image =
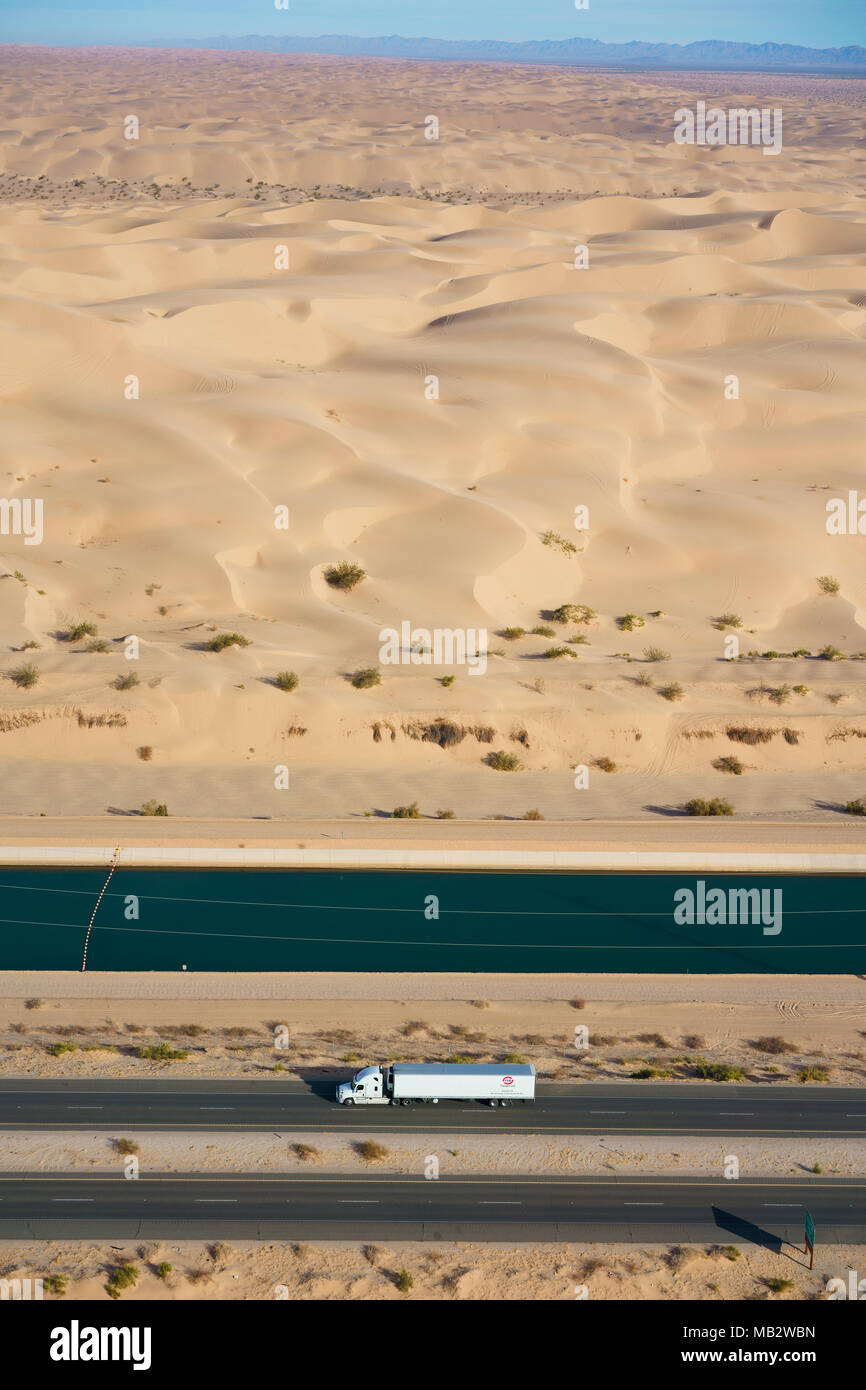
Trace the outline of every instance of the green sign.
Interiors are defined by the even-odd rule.
[[[814,1222],[811,1213],[807,1210],[805,1214],[805,1236],[807,1244],[814,1247],[815,1239],[815,1231]]]

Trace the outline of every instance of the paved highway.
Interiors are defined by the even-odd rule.
[[[647,1179],[443,1178],[428,1181],[412,1177],[280,1177],[149,1174],[132,1181],[119,1176],[20,1174],[0,1176],[0,1239],[260,1238],[305,1239],[588,1241],[701,1241],[758,1243],[778,1250],[784,1241],[802,1247],[805,1209],[811,1210],[820,1242],[866,1242],[866,1180],[855,1178],[729,1181],[681,1178]]]
[[[474,1132],[576,1134],[763,1136],[855,1137],[866,1135],[866,1089],[836,1087],[709,1084],[540,1084],[536,1103],[493,1110],[479,1104],[444,1103],[414,1107],[339,1107],[333,1102],[337,1074],[308,1085],[299,1081],[234,1081],[122,1080],[100,1081],[0,1080],[0,1129],[305,1131],[332,1132]]]

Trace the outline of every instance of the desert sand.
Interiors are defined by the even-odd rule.
[[[862,538],[826,533],[826,503],[861,483],[866,276],[860,81],[842,79],[640,74],[219,53],[5,48],[0,107],[0,389],[5,425],[0,496],[44,503],[43,542],[0,533],[0,815],[102,815],[155,801],[180,816],[356,817],[418,802],[424,815],[650,818],[695,796],[727,796],[740,814],[839,821],[847,800],[866,794]],[[700,99],[784,110],[783,152],[675,145],[673,112]],[[379,632],[401,625],[489,632],[488,670],[381,663]],[[351,591],[327,583],[327,567],[347,562],[366,574]],[[382,684],[354,689],[347,676],[377,666]],[[218,633],[239,634],[249,645],[206,650]],[[585,621],[550,617],[565,604],[586,605]],[[498,750],[518,759],[511,773],[485,765]],[[272,684],[281,671],[299,678],[290,692]],[[589,786],[575,789],[576,765],[589,768]]]
[[[351,1074],[359,1065],[393,1058],[436,1061],[455,1054],[477,1061],[498,1061],[507,1055],[533,1061],[541,1078],[566,1082],[627,1080],[645,1068],[658,1074],[644,1080],[696,1081],[696,1059],[741,1067],[744,1081],[758,1085],[798,1082],[802,1067],[818,1067],[831,1085],[866,1086],[866,986],[859,977],[690,976],[348,975],[119,974],[46,972],[0,973],[0,1075],[11,1077],[242,1077],[252,1080]],[[160,1041],[188,1055],[167,1063],[140,1058],[138,1049]],[[288,1028],[287,1047],[275,1048],[275,1025]],[[575,1047],[575,1029],[587,1027],[588,1048]],[[53,1055],[48,1049],[66,1041],[76,1048]]]
[[[0,1277],[25,1279],[60,1275],[64,1280],[67,1300],[106,1300],[105,1281],[112,1270],[129,1262],[137,1271],[136,1283],[122,1294],[123,1301],[160,1299],[417,1300],[669,1300],[720,1299],[795,1300],[828,1298],[828,1281],[841,1279],[848,1287],[849,1270],[863,1271],[863,1246],[819,1246],[811,1273],[801,1252],[786,1246],[778,1253],[752,1247],[710,1246],[535,1245],[511,1247],[465,1243],[356,1245],[343,1242],[229,1244],[176,1241],[104,1245],[82,1242],[42,1241],[24,1247],[14,1242],[0,1242]],[[404,1268],[414,1282],[405,1294],[395,1284]],[[773,1292],[767,1280],[791,1281],[781,1292]],[[171,1266],[163,1278],[155,1272],[163,1264]]]

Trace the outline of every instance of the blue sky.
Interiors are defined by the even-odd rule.
[[[91,0],[84,6],[52,0],[0,0],[0,40],[9,42],[58,43],[128,43],[157,39],[199,39],[213,35],[280,34],[315,36],[327,34],[428,36],[441,38],[558,39],[581,36],[610,41],[634,40],[685,43],[701,38],[754,42],[792,42],[820,48],[866,43],[866,0],[673,0],[590,0],[589,11],[576,11],[572,0],[290,0],[290,11],[275,11],[274,0],[119,0]]]

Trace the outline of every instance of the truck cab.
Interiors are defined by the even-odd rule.
[[[367,1104],[390,1104],[390,1097],[387,1093],[386,1078],[382,1067],[376,1066],[369,1066],[358,1072],[350,1081],[339,1084],[336,1089],[336,1101],[342,1105]]]

